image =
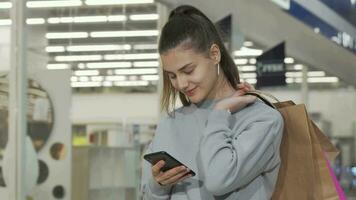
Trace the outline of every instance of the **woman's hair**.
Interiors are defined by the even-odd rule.
[[[170,13],[168,21],[163,27],[159,41],[159,53],[163,54],[181,44],[191,47],[195,52],[209,55],[210,49],[213,44],[215,44],[219,47],[221,54],[220,66],[223,72],[223,73],[230,85],[236,89],[237,85],[239,82],[239,74],[236,65],[225,47],[221,38],[215,26],[207,16],[206,16],[199,10],[194,7],[186,5],[183,5],[176,8]],[[174,110],[177,94],[178,94],[181,101],[184,106],[190,105],[189,101],[184,94],[175,89],[171,83],[167,73],[163,72],[163,93],[161,99],[161,111],[165,110],[169,114],[171,106]]]

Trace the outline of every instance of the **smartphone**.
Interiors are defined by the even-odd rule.
[[[156,152],[144,155],[144,159],[151,163],[153,165],[154,165],[161,160],[165,161],[165,165],[160,169],[164,172],[178,166],[182,166],[182,165],[188,168],[188,167],[180,162],[172,156],[166,152],[164,151],[158,151],[160,152]],[[193,176],[195,176],[195,172],[190,169],[189,175],[190,174]]]

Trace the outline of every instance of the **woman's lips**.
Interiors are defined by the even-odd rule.
[[[188,91],[186,93],[187,96],[193,96],[196,88],[193,89]]]

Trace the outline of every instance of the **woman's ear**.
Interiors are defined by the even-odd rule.
[[[216,64],[220,63],[221,58],[221,54],[220,49],[218,45],[214,43],[214,44],[211,45],[209,54],[210,58],[214,60],[215,65]]]

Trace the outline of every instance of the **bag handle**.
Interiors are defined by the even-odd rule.
[[[264,96],[266,96],[276,101],[276,102],[280,102],[277,98],[270,94],[265,92],[263,92],[259,90],[254,90],[252,91],[246,92],[245,96],[246,95],[250,95],[255,96],[259,98],[261,100],[266,104],[271,107],[277,110],[277,107],[270,101]]]

